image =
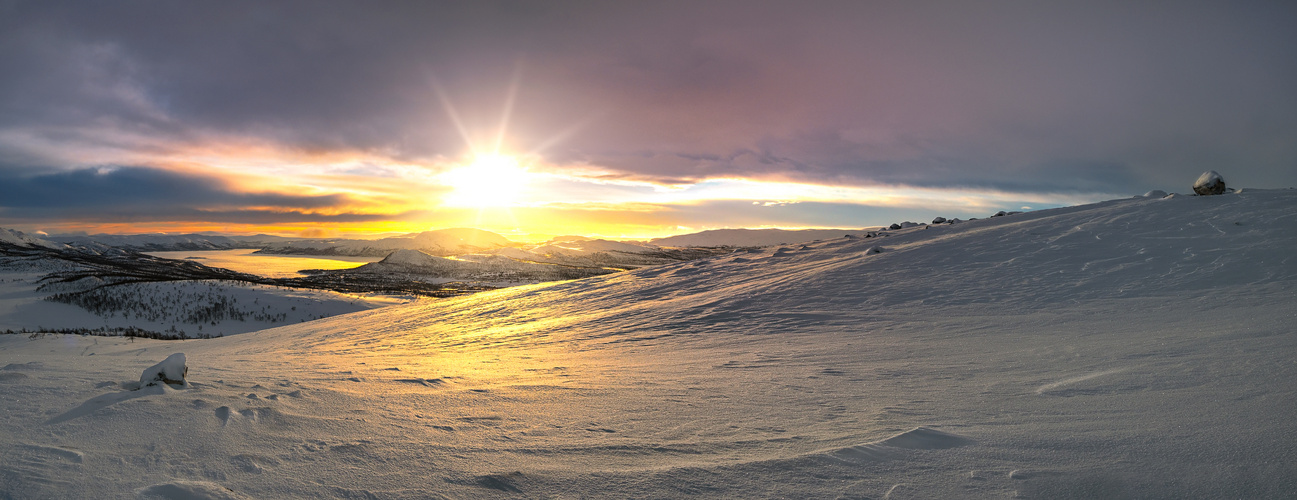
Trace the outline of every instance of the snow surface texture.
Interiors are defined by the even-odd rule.
[[[856,238],[754,251],[568,282],[527,286],[374,310],[213,340],[172,342],[67,336],[0,336],[0,498],[177,498],[286,498],[713,497],[746,498],[1286,498],[1297,490],[1297,384],[1294,298],[1297,294],[1297,190],[1243,190],[1221,196],[1134,198]],[[189,388],[158,386],[123,392],[120,382],[173,352],[187,354]]]

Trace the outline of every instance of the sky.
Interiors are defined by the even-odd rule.
[[[1163,190],[1184,193],[1204,170],[1218,170],[1231,187],[1297,187],[1297,1],[865,1],[443,2],[225,1],[221,2],[0,0],[0,226],[29,231],[270,233],[290,236],[345,237],[475,226],[523,241],[561,234],[646,238],[724,227],[852,228],[1072,205]]]

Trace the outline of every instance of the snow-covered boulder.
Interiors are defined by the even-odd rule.
[[[1223,194],[1226,189],[1226,183],[1217,171],[1207,171],[1202,174],[1193,185],[1194,192],[1199,195],[1216,195]]]
[[[935,217],[932,221],[932,224],[942,224],[947,222],[947,219],[943,217],[937,216],[939,217]]]
[[[169,385],[186,386],[187,367],[185,353],[174,353],[162,361],[143,371],[140,380],[140,387],[158,385],[164,383]]]
[[[901,224],[893,223],[887,228],[890,230],[898,230],[902,228]]]

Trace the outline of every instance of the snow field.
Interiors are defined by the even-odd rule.
[[[535,285],[354,313],[218,339],[172,342],[67,336],[0,336],[0,455],[0,492],[14,497],[163,495],[350,498],[648,497],[947,498],[1281,498],[1297,490],[1296,421],[1295,349],[1293,298],[1297,296],[1297,190],[1250,190],[1214,197],[1138,198],[947,225],[889,231],[883,236],[794,245],[560,283]],[[189,387],[127,398],[121,383],[178,351],[187,354]]]

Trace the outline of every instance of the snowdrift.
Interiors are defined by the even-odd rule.
[[[220,339],[179,343],[69,337],[0,337],[0,375],[0,409],[0,497],[112,497],[180,491],[232,497],[407,498],[585,497],[1023,498],[1277,498],[1297,489],[1296,387],[1291,304],[1297,293],[1297,190],[1243,190],[1218,196],[1144,197],[774,248],[560,283],[536,285],[369,311]],[[188,387],[127,397],[117,382],[182,349],[186,356]]]

